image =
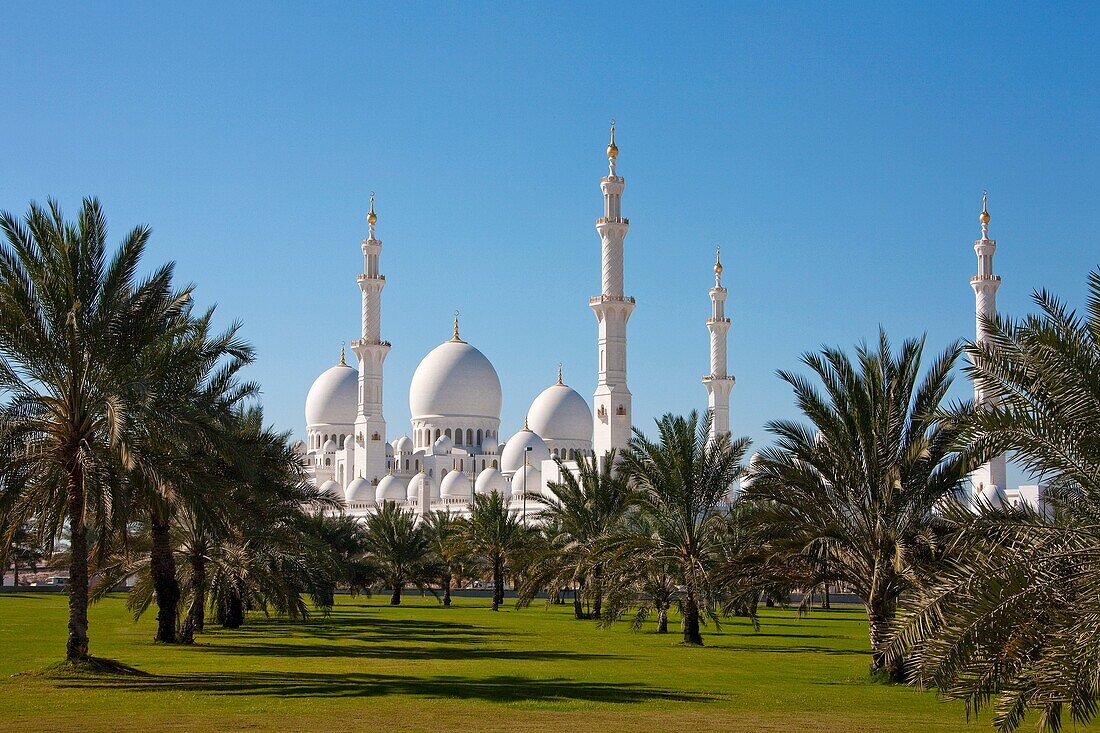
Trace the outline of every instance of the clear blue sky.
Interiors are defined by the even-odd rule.
[[[303,434],[303,398],[315,375],[336,362],[341,342],[358,336],[360,249],[368,192],[377,190],[385,274],[383,332],[395,344],[386,365],[386,412],[392,436],[408,429],[407,382],[422,355],[450,335],[452,310],[462,310],[463,335],[495,362],[505,393],[502,432],[519,428],[526,407],[564,361],[567,382],[589,397],[596,379],[595,323],[586,299],[599,291],[599,186],[609,117],[619,118],[620,171],[627,178],[627,289],[639,302],[630,324],[630,378],[637,424],[646,427],[655,415],[706,406],[699,378],[708,368],[707,299],[714,243],[722,243],[730,298],[733,431],[766,443],[765,421],[794,414],[789,390],[773,375],[822,343],[851,345],[885,327],[896,338],[927,332],[932,350],[973,334],[973,248],[982,188],[989,188],[1002,311],[1024,313],[1033,288],[1047,287],[1080,305],[1087,271],[1100,264],[1100,139],[1097,4],[881,4],[669,5],[498,7],[465,3],[293,7],[288,3],[23,4],[6,6],[0,66],[1,209],[23,212],[29,200],[56,196],[71,213],[85,194],[101,197],[116,235],[140,222],[154,228],[149,264],[174,259],[181,281],[195,281],[201,303],[217,302],[223,318],[241,318],[261,357],[250,375],[263,383],[266,412],[277,424]]]

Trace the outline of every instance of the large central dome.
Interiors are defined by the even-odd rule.
[[[410,389],[410,408],[412,420],[429,420],[436,417],[499,420],[502,400],[500,381],[495,369],[487,358],[477,349],[462,340],[452,339],[433,349],[419,364],[412,378]]]

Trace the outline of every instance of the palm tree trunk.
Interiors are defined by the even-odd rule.
[[[66,647],[66,657],[69,662],[86,660],[89,656],[88,623],[88,599],[89,595],[87,529],[84,519],[85,503],[82,468],[75,464],[69,473],[67,491],[67,509],[70,522],[70,557],[68,637]]]
[[[18,588],[19,584],[19,574],[18,561],[13,558],[13,587]]]
[[[594,595],[593,606],[593,612],[592,617],[597,620],[601,620],[602,610],[602,590],[600,580],[600,568],[598,564],[593,571],[593,583],[592,583]]]
[[[658,624],[657,633],[662,634],[666,634],[668,631],[668,606],[665,602],[658,604]]]
[[[823,585],[823,591],[822,608],[827,610],[831,608],[830,587],[829,583],[825,582]]]
[[[866,605],[869,627],[869,637],[872,659],[870,669],[872,675],[884,675],[892,681],[902,681],[904,676],[903,664],[899,661],[889,662],[885,650],[892,613],[888,612],[886,601],[873,595]]]
[[[189,644],[193,642],[195,632],[201,633],[204,629],[206,594],[206,574],[205,559],[200,552],[191,555],[193,597],[180,632],[180,642]]]
[[[158,625],[155,641],[163,643],[177,643],[178,608],[181,593],[176,574],[174,555],[171,544],[169,519],[158,516],[153,512],[152,525],[151,571],[158,610]]]
[[[242,581],[238,578],[234,578],[231,582],[228,604],[225,613],[222,624],[224,628],[240,628],[244,622],[244,605]]]
[[[700,613],[697,600],[695,594],[689,592],[684,602],[683,625],[683,642],[686,644],[701,646],[703,643],[700,628]]]
[[[451,604],[451,575],[445,575],[443,580],[444,588],[444,592],[443,605],[448,608]]]
[[[573,602],[575,618],[579,620],[584,618],[583,608],[581,602],[580,587],[579,584],[573,588],[573,595],[574,597]]]
[[[493,567],[494,589],[493,588],[492,610],[497,612],[504,599],[503,584],[503,558],[499,557],[494,558]]]
[[[390,605],[395,606],[400,605],[403,582],[394,580],[390,601]]]

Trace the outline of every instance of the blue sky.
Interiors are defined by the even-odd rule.
[[[360,249],[369,190],[377,190],[386,287],[382,331],[394,346],[386,365],[386,415],[394,437],[408,428],[407,382],[422,355],[450,335],[452,310],[462,310],[463,335],[495,362],[505,393],[502,432],[520,428],[526,407],[564,361],[566,381],[590,397],[596,378],[595,322],[586,299],[599,291],[599,186],[609,118],[619,119],[620,171],[627,178],[627,291],[639,300],[630,324],[630,376],[637,425],[648,426],[655,415],[706,407],[700,376],[708,369],[707,298],[714,244],[722,244],[729,296],[733,431],[766,443],[765,421],[795,415],[789,390],[773,372],[798,368],[799,354],[825,343],[851,346],[884,326],[895,339],[927,332],[932,351],[973,333],[973,248],[982,189],[988,187],[1002,311],[1024,313],[1032,290],[1044,286],[1080,305],[1087,272],[1099,264],[1100,76],[1094,42],[1100,16],[1096,4],[783,4],[493,6],[476,4],[324,5],[194,3],[26,4],[6,7],[0,69],[5,94],[0,113],[0,208],[22,212],[30,199],[58,198],[72,212],[85,194],[101,197],[117,236],[139,222],[153,226],[149,265],[168,260],[225,319],[241,319],[261,358],[250,374],[263,384],[266,412],[278,425],[304,433],[302,401],[314,376],[337,361],[340,343],[358,336]]]

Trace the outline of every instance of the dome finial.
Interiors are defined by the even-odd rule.
[[[615,140],[616,120],[612,117],[610,124],[610,141],[606,151],[608,158],[614,160],[618,155],[618,149]]]
[[[716,258],[714,268],[715,280],[717,288],[721,286],[721,276],[723,271],[723,267],[720,258],[720,244],[716,248]]]
[[[347,366],[346,362],[345,353],[345,342],[341,341],[340,361],[339,364],[341,366]]]
[[[526,432],[531,432],[528,421],[529,419],[527,415],[525,415],[524,428],[522,429]]]
[[[558,385],[563,385],[563,373],[562,369],[563,365],[560,361],[558,365],[557,382]]]
[[[990,221],[990,217],[987,204],[988,198],[988,192],[983,190],[983,208],[979,218],[982,230],[982,239],[988,239],[988,225]]]
[[[460,342],[464,343],[460,337],[459,326],[459,316],[460,312],[457,308],[454,312],[454,322],[453,335],[451,341],[456,342]]]
[[[369,227],[370,238],[374,239],[374,228],[377,221],[377,216],[375,212],[375,191],[370,191],[370,203],[368,215],[366,217]]]

